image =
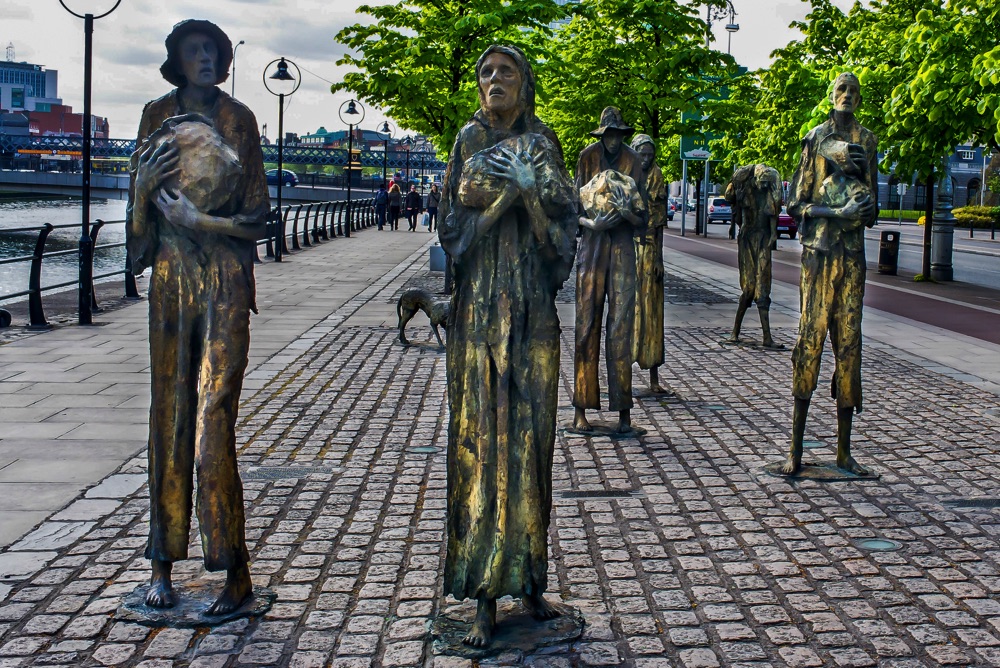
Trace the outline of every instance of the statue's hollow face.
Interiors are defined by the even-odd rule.
[[[478,82],[487,111],[498,113],[509,112],[517,107],[522,83],[522,76],[513,58],[505,54],[496,52],[489,55],[481,67]]]
[[[639,147],[638,152],[641,162],[641,168],[645,171],[649,170],[651,167],[655,158],[655,151],[653,146],[648,143],[644,143]]]
[[[625,133],[619,130],[610,129],[606,129],[600,137],[605,149],[609,155],[616,155],[620,150],[625,137]]]
[[[835,110],[839,112],[852,113],[860,106],[861,100],[861,95],[860,86],[857,80],[852,77],[845,77],[841,76],[836,80],[832,96],[833,105]]]
[[[201,33],[192,33],[185,36],[178,45],[178,56],[181,69],[189,85],[205,87],[215,85],[217,81],[218,50],[215,41],[208,35]]]

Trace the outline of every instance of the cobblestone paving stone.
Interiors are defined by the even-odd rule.
[[[664,379],[679,397],[638,400],[632,419],[650,432],[640,439],[586,438],[559,432],[555,464],[549,590],[587,615],[582,641],[529,654],[506,653],[478,665],[700,667],[1000,665],[1000,520],[995,509],[946,507],[949,498],[1000,497],[999,423],[984,414],[997,399],[882,350],[864,359],[866,408],[855,420],[856,452],[883,475],[879,481],[826,484],[784,481],[761,472],[785,450],[790,412],[790,355],[719,346],[723,328],[670,329]],[[399,281],[414,275],[413,267],[388,275],[305,335],[313,345],[243,403],[238,437],[242,467],[270,466],[271,480],[247,473],[245,491],[254,581],[275,590],[279,600],[265,618],[200,629],[152,629],[111,619],[121,597],[149,578],[148,562],[141,557],[149,521],[145,485],[113,509],[79,507],[68,543],[51,548],[48,566],[0,585],[0,666],[117,666],[215,668],[246,666],[337,667],[398,666],[471,667],[472,661],[433,655],[426,628],[439,609],[444,546],[446,416],[443,355],[428,347],[399,347],[392,329],[342,326],[346,318],[368,299],[389,299]],[[821,443],[805,459],[832,460],[835,426],[833,402],[817,393],[805,438]],[[571,420],[572,330],[564,328],[560,421]],[[198,541],[192,540],[191,561],[176,564],[177,581],[202,576]],[[902,550],[866,552],[856,542],[877,537],[900,541]],[[118,475],[143,473],[144,459],[127,462]],[[795,331],[778,328],[776,338],[790,346]],[[297,474],[327,466],[331,472]]]

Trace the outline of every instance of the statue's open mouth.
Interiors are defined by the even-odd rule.
[[[489,95],[490,97],[497,96],[504,96],[507,92],[502,88],[498,87],[490,88]]]

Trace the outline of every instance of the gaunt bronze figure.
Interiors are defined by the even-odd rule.
[[[746,312],[751,303],[756,302],[763,332],[763,347],[771,349],[783,349],[782,345],[774,343],[769,325],[769,313],[772,273],[771,256],[772,248],[777,238],[777,222],[781,207],[781,180],[777,170],[761,164],[740,167],[735,172],[725,191],[725,198],[733,206],[733,219],[739,230],[737,238],[741,294],[733,330],[727,343],[739,343],[741,326]]]
[[[481,108],[459,133],[446,172],[440,215],[440,242],[454,263],[454,288],[447,328],[447,376],[449,405],[447,549],[443,591],[460,599],[477,598],[478,612],[465,644],[482,648],[490,643],[496,620],[496,599],[506,595],[519,597],[527,610],[542,620],[560,613],[542,597],[547,587],[547,553],[560,346],[555,296],[571,270],[575,247],[577,193],[566,171],[558,139],[534,114],[535,79],[529,63],[519,48],[495,45],[486,50],[475,66]]]
[[[663,255],[663,230],[667,223],[667,192],[662,172],[656,161],[655,145],[650,135],[638,134],[632,139],[631,146],[640,157],[640,168],[644,178],[649,222],[645,237],[637,240],[635,247],[637,258],[637,289],[635,335],[635,359],[641,369],[648,369],[650,373],[650,390],[654,393],[668,393],[659,383],[658,371],[665,358],[664,335],[665,274]]]
[[[608,381],[609,409],[620,413],[616,432],[623,434],[631,432],[633,342],[636,310],[636,262],[635,237],[645,235],[647,216],[644,210],[638,212],[622,203],[609,213],[589,219],[583,210],[578,224],[583,228],[577,255],[575,380],[573,403],[575,410],[574,429],[583,432],[592,430],[584,411],[601,408],[598,370],[605,301],[608,303],[606,353]],[[624,142],[635,130],[626,124],[617,108],[608,106],[602,113],[599,128],[590,133],[600,140],[584,148],[579,157],[576,174],[577,188],[582,188],[607,170],[613,170],[631,178],[643,193],[645,184],[639,156]]]
[[[838,426],[837,467],[859,476],[870,473],[851,456],[850,444],[853,412],[862,410],[861,361],[861,323],[866,270],[864,228],[873,226],[877,219],[877,138],[857,122],[853,114],[862,101],[858,78],[849,72],[837,76],[831,95],[833,106],[829,119],[809,132],[803,140],[800,162],[793,178],[787,211],[798,220],[803,248],[800,289],[800,318],[798,339],[793,352],[793,385],[794,407],[791,449],[781,473],[796,474],[801,468],[803,434],[811,397],[817,385],[822,352],[828,331],[837,363],[831,389],[837,404]]]
[[[177,602],[171,579],[172,562],[187,558],[194,471],[198,476],[197,509],[206,569],[228,571],[223,591],[208,613],[224,614],[239,608],[252,594],[245,537],[243,497],[235,450],[235,425],[249,346],[249,313],[254,310],[253,241],[263,236],[269,204],[257,123],[251,111],[216,86],[227,78],[233,47],[224,32],[209,21],[189,20],[177,24],[166,40],[167,58],[160,73],[178,88],[146,105],[139,125],[137,149],[130,163],[130,188],[127,212],[127,246],[136,273],[151,266],[150,293],[151,409],[148,454],[151,516],[146,555],[152,562],[152,578],[146,601],[152,607],[171,607]],[[177,129],[186,122],[209,124],[219,141],[182,144],[172,137],[149,142],[161,127]],[[232,153],[232,160],[191,160],[185,151],[200,151],[199,156]],[[194,202],[212,202],[210,209],[200,210]],[[211,171],[226,164],[224,171]]]

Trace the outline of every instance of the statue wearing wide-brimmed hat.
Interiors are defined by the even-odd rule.
[[[232,43],[220,28],[207,20],[188,20],[177,24],[166,39],[167,57],[159,71],[176,89],[146,105],[138,128],[137,149],[130,162],[130,183],[127,213],[127,248],[135,273],[151,266],[150,293],[151,408],[148,455],[151,515],[146,555],[152,562],[152,579],[144,600],[150,607],[169,608],[178,601],[171,578],[172,563],[187,558],[192,507],[193,475],[198,471],[197,510],[206,569],[228,571],[224,590],[206,614],[223,615],[239,610],[252,595],[246,543],[242,487],[236,461],[235,426],[249,347],[249,313],[254,309],[253,242],[263,236],[265,219],[270,208],[256,119],[251,111],[216,86],[227,79],[232,57]]]
[[[576,181],[586,201],[611,203],[607,208],[591,210],[581,207],[580,225],[583,229],[577,255],[575,382],[573,402],[576,415],[571,430],[582,433],[594,431],[584,411],[601,408],[598,369],[605,301],[608,305],[606,351],[609,409],[619,413],[619,421],[612,431],[620,435],[634,433],[631,425],[633,348],[636,290],[636,267],[635,238],[645,233],[647,217],[645,205],[645,181],[638,155],[623,142],[635,131],[623,119],[617,107],[606,107],[602,113],[599,127],[589,134],[600,139],[580,152],[576,173]],[[608,188],[612,191],[602,198],[594,196],[593,189]]]

